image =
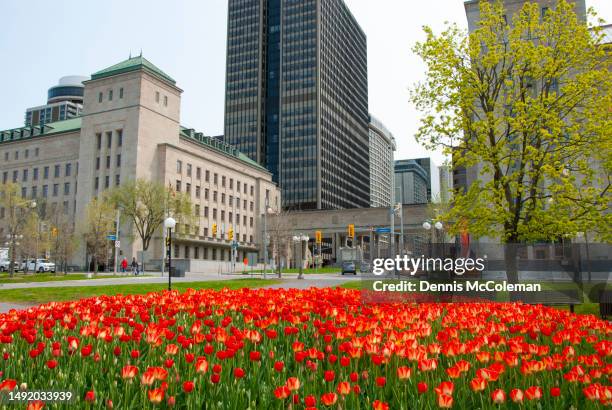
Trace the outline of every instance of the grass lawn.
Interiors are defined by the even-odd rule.
[[[6,290],[0,290],[0,302],[33,303],[38,304],[53,301],[62,301],[75,300],[94,296],[122,294],[145,294],[149,292],[154,292],[167,289],[167,284],[163,283],[155,283],[153,284],[139,284],[96,286],[57,287],[12,289]],[[181,282],[173,283],[172,288],[183,292],[189,288],[198,289],[213,289],[218,290],[224,288],[237,289],[247,287],[259,287],[279,283],[274,280],[250,279],[235,279],[237,280],[219,281]]]
[[[583,289],[584,299],[584,303],[578,304],[574,306],[574,312],[578,314],[591,314],[599,316],[599,305],[595,299],[591,299],[591,292],[595,286],[591,285],[585,284]],[[576,285],[571,283],[548,283],[546,284],[542,284],[542,290],[554,290],[559,291],[571,289],[576,289]],[[373,281],[363,281],[354,281],[343,283],[340,287],[348,289],[357,289],[359,290],[369,288],[368,283],[373,283]],[[497,295],[497,300],[502,301],[508,301],[508,293],[499,292]],[[569,305],[553,305],[552,307],[563,310],[570,310]],[[605,285],[606,289],[610,289],[610,285]],[[602,287],[603,283],[596,287],[598,288]]]
[[[42,282],[64,281],[73,280],[83,280],[88,279],[86,274],[82,273],[73,273],[65,275],[62,273],[52,274],[54,273],[28,273],[30,274],[17,273],[11,278],[8,273],[0,273],[0,284],[9,283],[19,283]],[[97,279],[116,278],[125,277],[127,276],[115,275],[94,275],[91,279]]]

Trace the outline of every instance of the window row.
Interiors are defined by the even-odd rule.
[[[25,149],[23,152],[23,158],[27,160],[30,156],[30,149]],[[10,158],[10,152],[5,150],[4,155],[4,160],[9,162]],[[14,160],[19,160],[20,156],[20,151],[16,150],[13,156]],[[39,155],[39,147],[35,147],[34,150],[34,154],[33,152],[34,157],[38,157]]]
[[[250,193],[251,196],[254,195],[254,185],[249,186],[246,182],[243,183],[236,179],[236,191],[240,192],[241,188],[242,188],[244,194]],[[229,189],[234,189],[234,178],[228,178],[224,175],[221,175],[221,186],[225,188],[228,181],[229,183]],[[193,177],[193,165],[187,162],[185,169],[187,177]],[[183,174],[183,161],[177,159],[176,168],[178,174]],[[202,171],[201,167],[195,167],[195,179],[202,180]],[[219,173],[213,173],[213,184],[218,185],[219,181]],[[210,171],[205,169],[204,176],[205,182],[210,182]],[[181,181],[177,180],[177,191],[180,191]]]
[[[51,172],[51,166],[45,166],[40,168],[36,167],[31,169],[27,168],[22,170],[13,170],[12,172],[11,179],[13,183],[29,181],[30,177],[32,181],[38,181],[42,174],[42,179],[49,179]],[[54,178],[58,178],[62,177],[62,172],[61,174],[62,166],[59,164],[55,164],[52,169]],[[68,177],[72,176],[72,163],[66,163],[64,166],[64,171],[63,176]],[[9,182],[9,171],[4,171],[2,175],[2,183],[6,183]],[[78,171],[78,162],[77,164],[77,173]]]

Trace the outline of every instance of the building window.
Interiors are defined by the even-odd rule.
[[[27,195],[27,189],[26,187],[22,187],[21,190],[21,194],[22,198],[25,198]]]
[[[201,169],[200,167],[196,167],[196,177],[197,179],[201,179]]]
[[[116,174],[115,177],[115,185],[118,186],[120,185],[120,174]]]
[[[159,103],[160,98],[160,94],[157,90],[156,92],[155,95],[155,102],[158,103]]]
[[[208,237],[208,229],[206,226],[203,231],[205,237]],[[206,251],[206,248],[205,249]]]
[[[116,166],[119,167],[121,166],[121,154],[117,154],[116,159]]]
[[[56,197],[58,195],[59,189],[59,184],[53,184],[53,187],[52,196]]]
[[[213,201],[216,202],[217,202],[217,191],[214,191],[213,194]]]
[[[16,160],[18,160],[19,156],[19,152],[17,151],[15,151],[14,158]]]
[[[178,160],[177,161],[176,165],[177,169],[177,173],[182,173],[182,161]]]
[[[190,248],[189,246],[185,246],[185,254],[184,258],[188,259],[190,256]]]
[[[4,171],[3,174],[3,183],[6,184],[8,180],[8,171]]]
[[[111,159],[110,155],[107,155],[106,158],[106,168],[109,169],[111,165]]]
[[[231,206],[233,206],[233,196],[231,195],[229,195],[228,201],[228,205]]]
[[[64,195],[69,195],[70,191],[70,183],[68,182],[67,181],[64,185]]]
[[[209,209],[208,206],[205,206],[204,211],[204,217],[208,218],[208,213]]]
[[[113,91],[112,89],[108,91],[108,97],[109,101],[112,101],[113,95]]]
[[[121,147],[122,145],[123,134],[122,133],[122,129],[120,129],[116,131],[117,135],[117,146]]]
[[[216,250],[218,249],[214,248],[212,250],[212,260],[216,260]]]
[[[207,200],[209,199],[209,189],[207,188],[205,188],[204,193],[204,199]]]
[[[42,190],[42,195],[45,199],[48,195],[48,185],[43,185]]]
[[[196,186],[195,189],[195,194],[196,198],[200,198],[201,190],[200,186]]]
[[[54,168],[54,176],[55,178],[59,178],[60,176],[60,165],[55,165]]]
[[[253,227],[253,217],[250,217],[249,220],[249,226],[252,227]]]
[[[98,102],[101,103],[103,99],[103,93],[101,92],[99,92],[98,98]]]
[[[236,214],[236,219],[235,223],[238,225],[240,225],[240,214]]]
[[[13,173],[13,179],[12,179],[15,184],[18,180],[18,174],[19,174],[18,170],[14,170]]]
[[[249,238],[249,243],[253,243],[253,235],[250,235]]]
[[[194,249],[194,259],[199,259],[199,246],[195,246]]]
[[[186,166],[186,170],[187,176],[191,177],[192,175],[192,165],[188,163]]]
[[[5,152],[4,158],[5,156],[5,161],[9,161],[9,152]]]
[[[106,135],[107,135],[107,148],[109,148],[109,150],[112,146],[112,132],[108,131]]]
[[[174,249],[174,254],[173,256],[178,259],[179,257],[179,248],[180,248],[178,244],[175,244]]]
[[[241,186],[241,182],[240,181],[236,181],[236,187],[237,191],[240,191]]]
[[[100,168],[100,157],[97,157],[96,160],[96,170],[99,170]]]
[[[228,212],[228,222],[232,223],[230,222],[232,222],[233,214],[232,212]]]
[[[24,154],[25,158],[27,159],[29,156],[29,150],[27,149],[25,149]]]
[[[216,185],[218,184],[218,174],[216,173],[214,173],[213,183]]]
[[[168,97],[166,96],[164,96],[164,106],[167,106],[168,104]]]
[[[224,176],[222,176],[222,187],[225,187],[226,185],[226,177]]]
[[[190,183],[186,183],[186,187],[185,191],[189,196],[191,193],[191,185]]]
[[[121,87],[119,90],[119,98],[122,99],[123,97],[123,91],[125,90]]]
[[[64,214],[68,214],[69,210],[69,202],[67,201],[63,201],[63,212]]]
[[[39,155],[39,149],[37,146],[35,149],[35,157],[38,157]]]
[[[110,178],[107,174],[107,176],[105,176],[105,188],[109,188],[110,184]]]
[[[24,169],[22,175],[22,181],[24,181],[24,182],[28,180],[28,169]]]
[[[196,204],[194,208],[195,208],[195,210],[194,215],[199,217],[200,215],[200,205]]]
[[[210,172],[211,171],[207,170],[205,172],[205,181],[208,182],[209,182],[210,176]]]
[[[181,191],[181,182],[180,180],[176,180],[176,191],[179,192]]]
[[[33,186],[32,189],[32,198],[36,198],[37,196],[37,186]]]
[[[215,221],[217,218],[217,209],[215,208],[213,208],[212,216]]]
[[[71,176],[71,163],[67,163],[66,165],[65,163],[65,176]]]
[[[221,203],[224,204],[225,204],[225,193],[222,193],[221,196]]]
[[[254,186],[251,186],[250,189],[250,195],[253,196],[254,192]],[[244,193],[246,193],[246,188],[245,189]],[[245,188],[246,186],[246,185],[245,183]]]
[[[99,177],[96,177],[95,180],[94,186],[95,190],[98,190],[99,188]]]

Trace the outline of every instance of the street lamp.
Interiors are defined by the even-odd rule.
[[[265,199],[265,206],[263,220],[263,243],[264,247],[263,251],[264,255],[263,254],[264,260],[264,279],[267,279],[267,272],[268,250],[268,245],[267,222],[267,215],[268,213],[272,214],[273,212],[272,208],[269,205],[269,199],[267,196]]]
[[[164,220],[164,227],[168,233],[168,290],[171,291],[171,283],[172,267],[171,263],[172,263],[171,257],[172,249],[172,229],[174,229],[176,225],[176,221],[173,217],[169,217]]]
[[[432,238],[433,236],[435,231],[442,231],[441,230],[443,229],[443,225],[442,222],[438,221],[434,222],[430,220],[423,222],[422,227],[427,231],[432,231],[431,235],[429,237],[429,241],[430,247],[431,249],[432,241],[433,243]],[[432,228],[436,228],[434,232]]]

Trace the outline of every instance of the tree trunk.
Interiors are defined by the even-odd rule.
[[[514,243],[506,243],[504,251],[506,274],[508,282],[514,284],[518,283],[518,275],[517,250],[518,244]]]

